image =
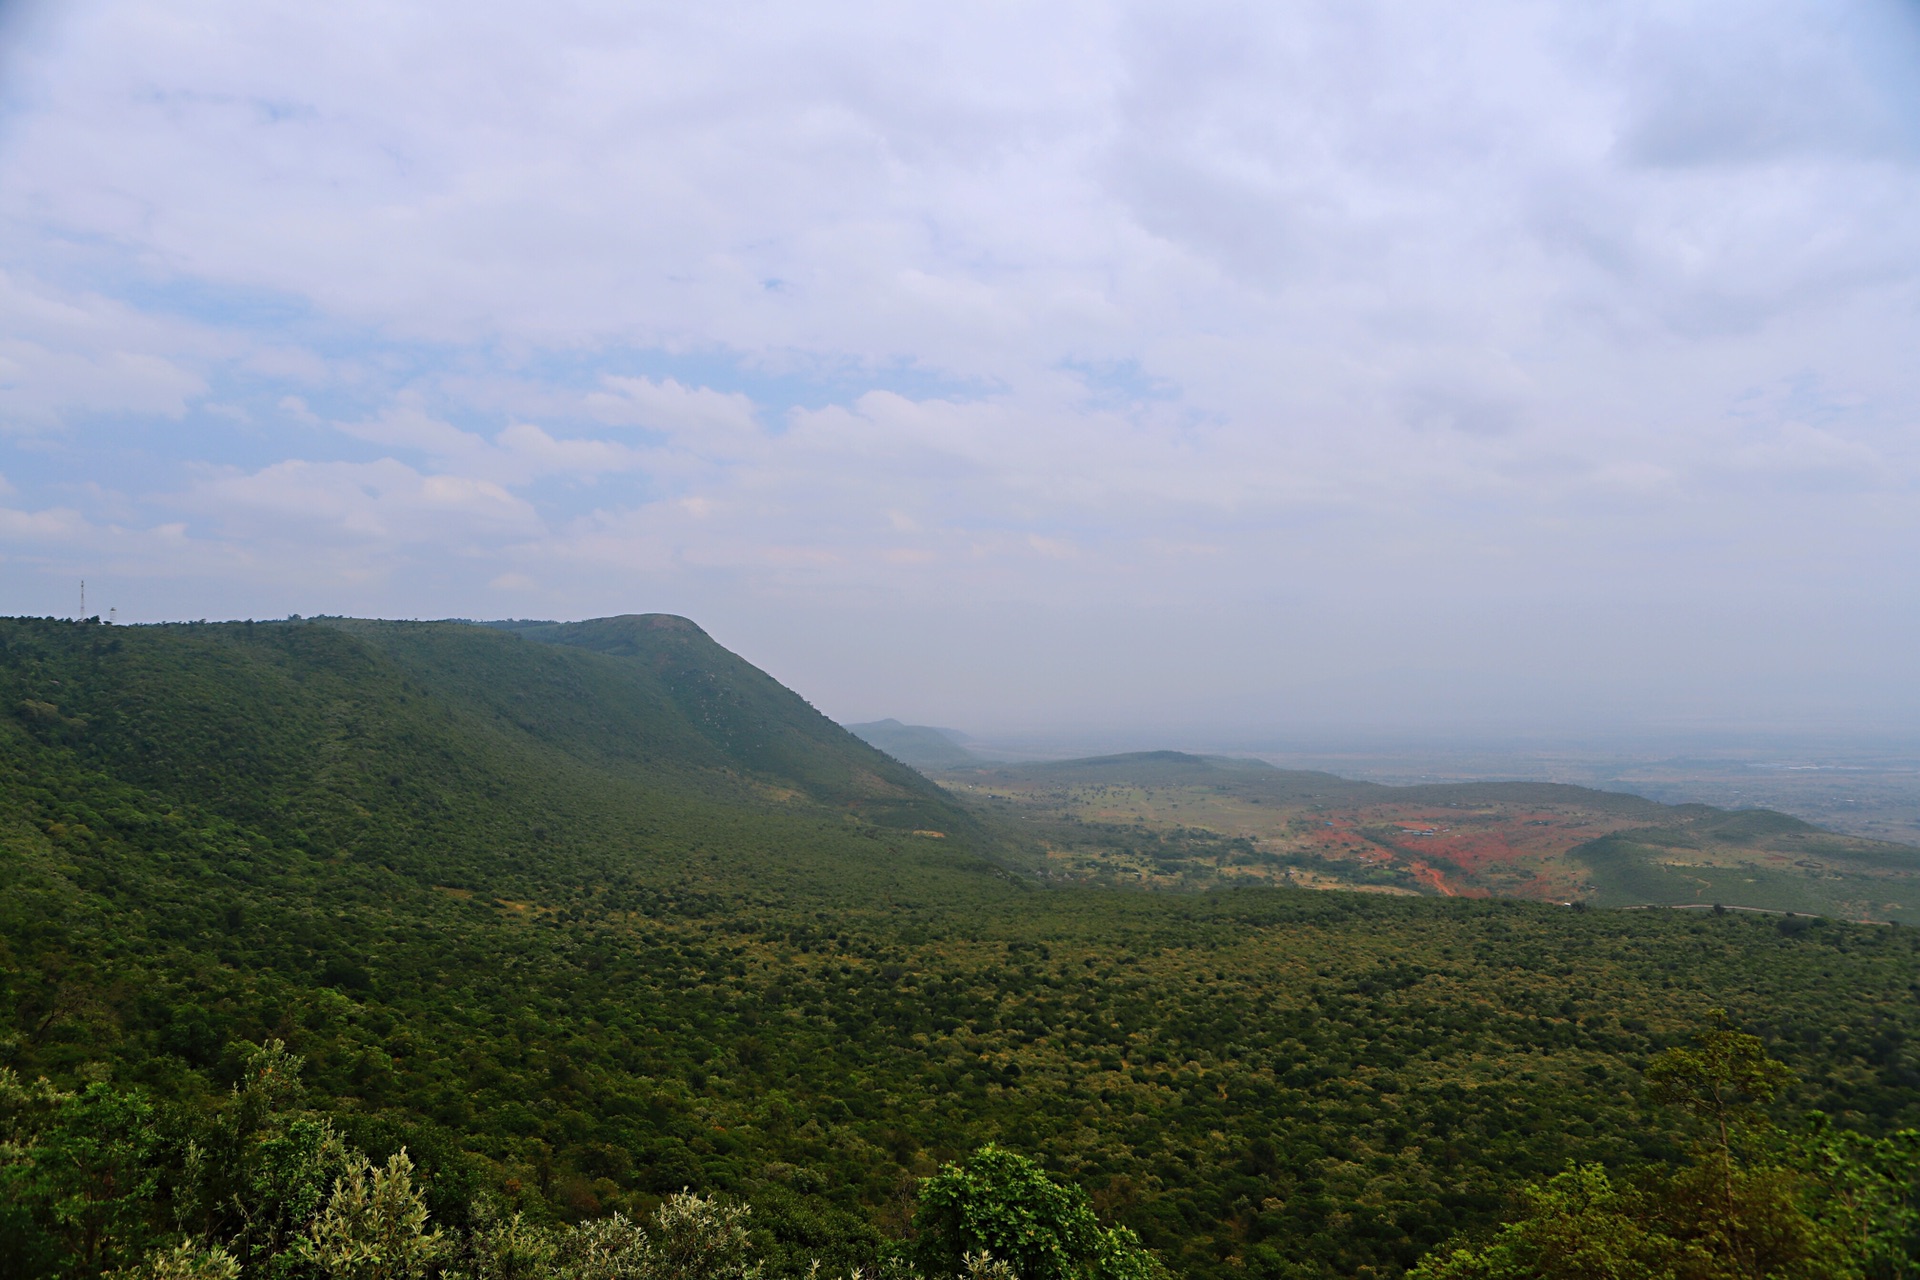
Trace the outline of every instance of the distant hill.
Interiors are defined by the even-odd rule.
[[[1069,781],[1082,784],[1169,785],[1208,786],[1251,798],[1279,801],[1357,802],[1390,798],[1413,803],[1506,802],[1574,802],[1612,812],[1652,818],[1686,806],[1671,806],[1623,792],[1600,791],[1566,784],[1531,782],[1475,782],[1400,786],[1349,779],[1321,771],[1280,769],[1257,759],[1160,750],[1053,761],[989,766],[988,775],[1012,781]]]
[[[891,718],[878,721],[844,726],[849,732],[896,759],[917,769],[940,771],[971,768],[986,764],[988,760],[962,745],[963,736],[956,731],[928,726],[910,725]]]
[[[1393,786],[1267,766],[1256,760],[1161,751],[947,771],[942,780],[1008,830],[1026,830],[1043,853],[1033,865],[1043,875],[1185,889],[1266,882],[1449,896],[1512,896],[1610,906],[1721,905],[1867,919],[1920,921],[1920,849],[1836,834],[1769,810],[1724,810],[1701,804],[1668,805],[1633,794],[1542,782],[1480,782]]]
[[[1257,759],[1195,754],[1169,749],[991,766],[990,773],[996,777],[1093,783],[1160,784],[1173,785],[1206,783],[1261,788],[1283,788],[1337,786],[1342,788],[1371,786],[1316,772],[1279,770]]]

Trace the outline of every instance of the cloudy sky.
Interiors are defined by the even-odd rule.
[[[1183,3],[775,4],[17,0],[0,10],[0,611],[40,614],[117,611],[121,621],[314,614],[565,617],[680,611],[844,720],[891,715],[970,728],[1309,733],[1359,726],[1578,734],[1650,726],[1900,728],[1920,707],[1920,6],[1909,0]]]

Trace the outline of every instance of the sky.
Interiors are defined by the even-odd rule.
[[[1920,5],[1911,0],[1036,3],[287,3],[282,0],[0,0],[0,613],[72,616],[81,608],[125,622],[325,614],[566,618],[680,612],[844,722],[889,716],[976,731],[1270,737],[1382,733],[1900,732],[1920,713]]]

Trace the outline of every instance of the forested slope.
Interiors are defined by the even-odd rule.
[[[543,1219],[645,1210],[682,1185],[751,1198],[776,1260],[810,1254],[858,1262],[906,1227],[915,1179],[989,1139],[1009,1144],[1090,1189],[1103,1216],[1132,1225],[1180,1272],[1197,1276],[1394,1275],[1458,1229],[1492,1225],[1519,1179],[1550,1175],[1572,1156],[1624,1167],[1675,1157],[1681,1138],[1639,1098],[1639,1067],[1723,1006],[1800,1074],[1786,1103],[1874,1133],[1920,1120],[1920,941],[1911,930],[1736,916],[1630,913],[1265,889],[1185,896],[1036,888],[1002,871],[965,813],[750,669],[712,658],[700,633],[641,619],[586,632],[592,649],[469,626],[343,622],[120,628],[30,620],[0,622],[0,1061],[70,1088],[93,1079],[155,1099],[166,1134],[188,1135],[239,1075],[247,1043],[279,1038],[305,1058],[314,1101],[377,1160],[405,1145],[418,1163],[437,1217],[457,1224],[481,1191]]]

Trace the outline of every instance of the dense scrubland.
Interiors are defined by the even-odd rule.
[[[1021,838],[848,735],[683,620],[650,617],[521,629],[330,620],[127,628],[33,620],[0,621],[0,968],[5,986],[7,1275],[95,1275],[194,1239],[168,1266],[185,1275],[221,1243],[253,1274],[557,1274],[625,1230],[627,1274],[668,1274],[676,1239],[727,1239],[725,1267],[991,1269],[964,1232],[937,1233],[929,1194],[989,1146],[1033,1160],[1051,1187],[1082,1189],[1091,1232],[1125,1227],[1180,1276],[1392,1275],[1523,1275],[1540,1241],[1583,1231],[1695,1262],[1671,1274],[1819,1274],[1846,1236],[1877,1274],[1901,1274],[1900,1132],[1920,1122],[1920,931],[1800,917],[1575,910],[1548,905],[1249,888],[1180,895],[1042,886],[1023,873]],[[209,1173],[300,1144],[330,1146],[325,1178],[282,1190],[273,1250],[207,1210]],[[1729,1141],[1655,1069],[1736,1032],[1792,1073],[1740,1101]],[[315,1252],[377,1187],[446,1249],[399,1270]],[[1739,1205],[1815,1251],[1769,1265],[1722,1229]],[[472,1270],[514,1222],[533,1270]],[[1073,1274],[1140,1263],[1079,1236]],[[273,1054],[299,1057],[298,1094],[262,1094]],[[1652,1203],[1704,1206],[1688,1221],[1652,1217]]]

